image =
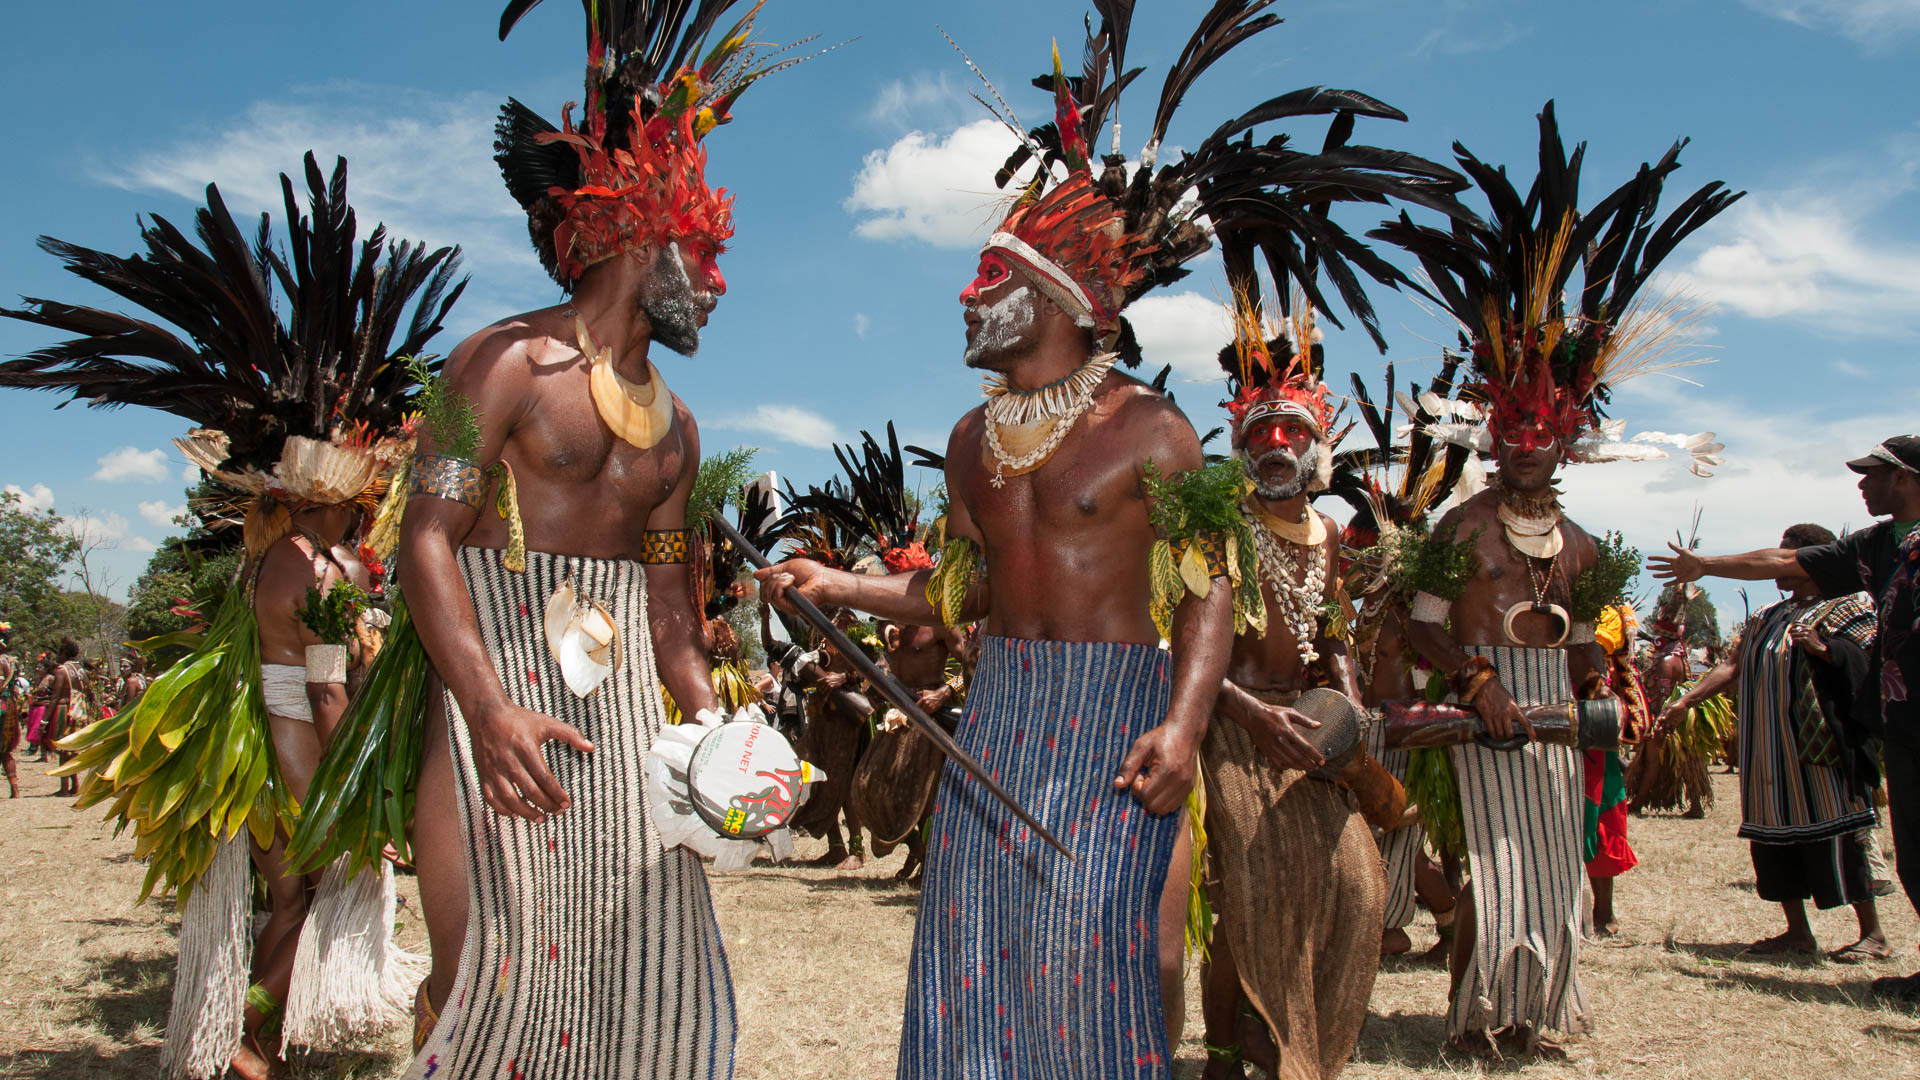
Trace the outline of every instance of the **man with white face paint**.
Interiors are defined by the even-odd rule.
[[[700,458],[696,423],[653,364],[653,344],[690,356],[726,284],[715,262],[733,231],[730,196],[707,188],[703,139],[761,73],[749,13],[705,59],[690,55],[714,16],[642,2],[591,11],[586,115],[558,132],[516,101],[502,108],[495,153],[510,190],[527,210],[534,246],[569,300],[496,323],[463,342],[448,360],[442,396],[472,407],[464,426],[456,408],[422,428],[403,528],[403,589],[444,690],[429,725],[413,842],[436,964],[418,996],[414,1077],[573,1076],[727,1077],[732,1071],[735,1022],[730,981],[701,863],[686,847],[663,848],[648,809],[641,765],[664,719],[662,685],[687,717],[717,709],[702,621],[690,598],[687,504]],[[502,37],[534,3],[515,0],[501,22]]]
[[[1279,20],[1258,3],[1203,22],[1164,91],[1147,146],[1131,175],[1119,147],[1095,163],[1092,153],[1131,74],[1123,59],[1131,5],[1114,5],[1089,39],[1087,74],[1069,80],[1054,57],[1054,123],[1033,130],[997,180],[1019,196],[980,252],[976,277],[960,294],[966,328],[965,363],[985,373],[985,402],[958,420],[945,450],[949,513],[936,528],[942,555],[934,570],[861,577],[797,559],[759,572],[765,599],[782,604],[794,589],[818,604],[855,607],[903,625],[985,621],[980,656],[956,739],[1074,852],[1069,861],[1010,818],[949,764],[936,797],[897,1073],[903,1079],[1009,1076],[1167,1078],[1184,1008],[1179,998],[1186,865],[1181,809],[1195,783],[1197,751],[1222,683],[1235,629],[1263,618],[1253,552],[1238,505],[1240,465],[1206,466],[1192,425],[1168,399],[1115,367],[1138,362],[1138,347],[1120,312],[1211,246],[1211,228],[1185,192],[1232,190],[1237,221],[1322,261],[1382,266],[1324,215],[1327,193],[1397,191],[1401,177],[1347,175],[1352,166],[1331,156],[1246,154],[1228,137],[1159,162],[1163,130],[1193,76]],[[1287,96],[1304,112],[1398,114],[1354,92],[1311,90]],[[1074,86],[1095,88],[1088,106],[1074,100]],[[1395,170],[1419,159],[1395,154]]]

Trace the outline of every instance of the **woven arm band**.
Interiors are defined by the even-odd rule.
[[[1449,618],[1452,602],[1425,591],[1416,591],[1412,600],[1411,611],[1411,621],[1444,625]]]
[[[647,530],[642,533],[640,550],[638,561],[643,564],[657,565],[680,564],[689,562],[689,551],[690,529],[672,530]]]
[[[480,465],[468,459],[439,455],[417,455],[412,461],[408,478],[408,497],[424,495],[444,499],[479,509],[484,499],[485,483]]]
[[[308,645],[305,650],[305,681],[310,684],[344,684],[346,680],[346,670],[348,651],[346,645],[332,644]]]

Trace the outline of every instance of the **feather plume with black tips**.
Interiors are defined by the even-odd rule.
[[[1406,202],[1452,216],[1465,213],[1453,197],[1467,182],[1450,168],[1403,152],[1348,144],[1357,115],[1404,121],[1404,113],[1358,91],[1313,87],[1269,98],[1220,126],[1197,147],[1172,163],[1158,163],[1159,149],[1182,100],[1197,80],[1226,54],[1282,21],[1267,9],[1274,0],[1215,0],[1164,79],[1140,165],[1130,180],[1117,145],[1095,168],[1097,187],[1123,210],[1125,229],[1154,243],[1148,275],[1130,290],[1125,302],[1186,276],[1185,263],[1211,247],[1210,230],[1236,230],[1247,241],[1227,265],[1230,280],[1249,282],[1258,255],[1275,279],[1296,281],[1323,316],[1339,327],[1320,285],[1322,274],[1383,352],[1386,344],[1360,280],[1361,275],[1394,287],[1410,284],[1404,274],[1327,216],[1332,204]],[[1143,71],[1124,67],[1133,3],[1097,2],[1099,28],[1089,24],[1081,74],[1065,78],[1080,110],[1076,143],[1097,148],[1104,129],[1116,121],[1120,95]],[[995,178],[1006,189],[1038,156],[1039,168],[1018,186],[1035,195],[1055,166],[1070,159],[1057,122],[1030,129]],[[1331,128],[1318,153],[1295,151],[1283,133],[1256,144],[1251,130],[1265,123],[1306,116],[1330,116]],[[1139,349],[1123,319],[1121,341],[1116,347],[1129,365],[1138,364]],[[1052,91],[1056,77],[1050,72],[1034,80],[1034,86]],[[1198,189],[1198,207],[1182,205],[1186,194]]]
[[[1511,320],[1532,301],[1544,305],[1543,319],[1567,318],[1567,291],[1577,269],[1582,275],[1575,309],[1583,324],[1569,346],[1548,358],[1556,385],[1576,386],[1580,375],[1593,372],[1596,353],[1658,265],[1686,238],[1743,196],[1715,180],[1692,193],[1662,221],[1655,221],[1664,184],[1679,166],[1678,157],[1688,140],[1677,140],[1657,162],[1641,165],[1633,177],[1582,212],[1579,205],[1584,142],[1567,154],[1550,100],[1539,114],[1538,171],[1523,198],[1503,167],[1489,166],[1460,143],[1453,144],[1457,161],[1487,202],[1488,216],[1455,215],[1445,229],[1413,222],[1405,213],[1368,233],[1411,252],[1425,271],[1432,295],[1463,325],[1462,348],[1486,334],[1489,311]],[[1603,381],[1592,388],[1596,416],[1608,395]]]
[[[859,447],[834,445],[835,456],[847,478],[846,498],[823,508],[840,516],[844,528],[856,538],[855,542],[876,554],[909,545],[921,537],[916,504],[906,489],[903,458],[893,423],[887,422],[888,445],[883,448],[869,431],[860,431],[862,441]]]
[[[718,617],[737,605],[739,599],[729,593],[729,589],[747,568],[750,562],[744,552],[716,529],[709,528],[709,554],[712,583],[705,609],[706,618]],[[778,538],[774,532],[775,519],[770,491],[756,484],[747,488],[740,499],[735,525],[741,535],[758,551],[766,554]]]
[[[1418,383],[1409,382],[1402,402],[1412,402],[1411,431],[1405,444],[1395,439],[1395,366],[1387,365],[1382,398],[1376,403],[1358,374],[1351,375],[1354,401],[1374,445],[1340,452],[1334,458],[1328,494],[1347,503],[1354,511],[1346,528],[1363,548],[1378,539],[1385,526],[1403,526],[1424,519],[1431,509],[1444,501],[1457,485],[1472,451],[1467,447],[1437,439],[1427,432],[1427,426],[1443,419],[1429,409],[1425,393],[1444,401],[1458,399],[1460,358],[1448,355],[1423,393]],[[1391,479],[1396,466],[1400,477]]]
[[[329,178],[310,152],[305,156],[306,208],[299,206],[292,178],[281,175],[286,219],[285,248],[276,250],[270,214],[263,214],[250,234],[234,220],[216,186],[208,185],[206,206],[195,211],[193,238],[156,214],[141,220],[144,254],[117,256],[43,236],[38,245],[64,262],[70,272],[117,295],[178,331],[144,318],[34,297],[0,314],[75,336],[0,364],[0,386],[61,391],[98,409],[137,405],[169,412],[229,436],[228,468],[270,470],[289,435],[326,441],[337,424],[365,423],[382,431],[398,427],[416,384],[398,359],[421,353],[467,284],[458,274],[460,250],[389,239],[381,225],[360,242],[346,190],[347,162],[339,158]]]

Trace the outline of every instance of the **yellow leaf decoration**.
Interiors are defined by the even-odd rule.
[[[1210,592],[1211,576],[1207,560],[1200,550],[1200,544],[1189,544],[1179,563],[1178,570],[1189,591],[1196,596],[1203,598]]]

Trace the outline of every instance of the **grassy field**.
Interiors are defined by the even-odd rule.
[[[1920,923],[1901,896],[1881,901],[1897,960],[1863,967],[1741,956],[1745,943],[1779,931],[1777,910],[1754,897],[1745,844],[1734,839],[1738,801],[1730,777],[1717,777],[1720,800],[1708,820],[1635,819],[1631,835],[1643,861],[1618,887],[1623,936],[1587,947],[1581,965],[1600,1030],[1569,1045],[1567,1060],[1481,1063],[1442,1053],[1445,975],[1410,962],[1389,962],[1376,986],[1362,1044],[1345,1077],[1384,1080],[1437,1076],[1719,1078],[1818,1080],[1920,1076],[1920,1016],[1878,1007],[1864,993],[1872,977],[1914,970]],[[141,874],[128,841],[50,796],[54,784],[22,760],[28,798],[0,802],[0,1078],[151,1078],[169,1001],[176,920],[169,904],[132,905]],[[884,1078],[892,1075],[916,893],[890,881],[901,855],[854,874],[781,867],[714,880],[742,1016],[737,1075],[743,1078]],[[314,1080],[398,1076],[404,1067],[404,1036],[399,1033],[363,1055],[297,1062],[296,1075]],[[1198,1077],[1201,1060],[1196,990],[1190,973],[1188,1036],[1179,1049],[1178,1078]],[[1850,912],[1816,913],[1815,932],[1831,947],[1853,940]],[[403,940],[418,946],[425,938],[415,907],[403,911]],[[1433,941],[1425,917],[1415,928],[1416,949]],[[801,845],[802,856],[821,850],[814,840]]]

